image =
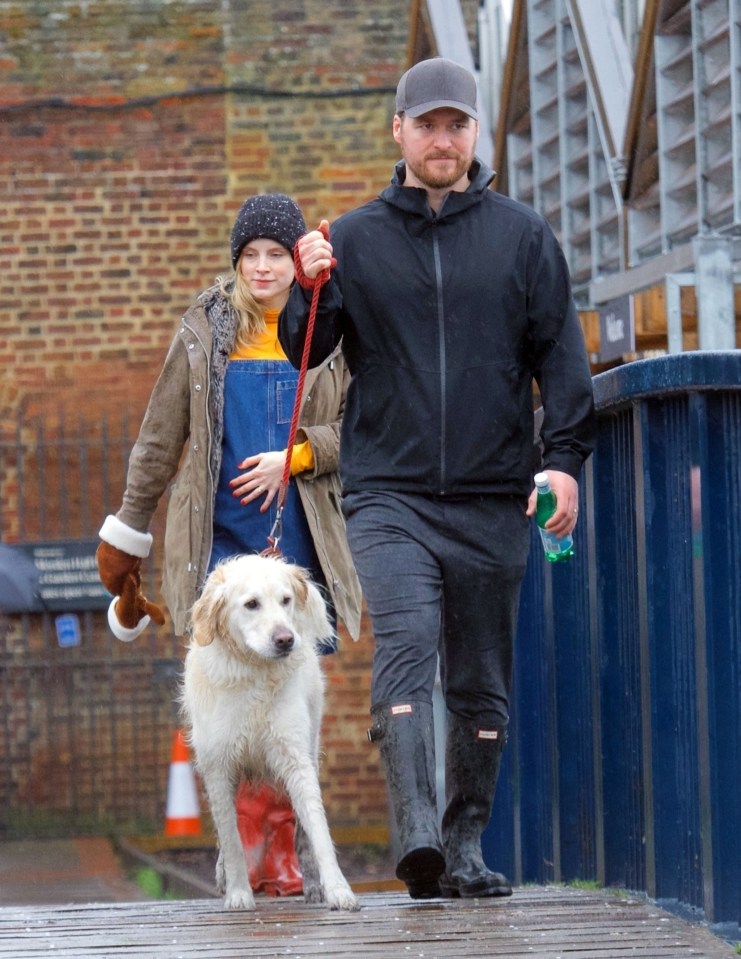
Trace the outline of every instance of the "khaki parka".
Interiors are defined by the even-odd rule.
[[[174,337],[151,397],[129,461],[126,490],[117,518],[137,531],[147,532],[160,499],[175,476],[170,492],[166,522],[163,591],[177,635],[187,632],[190,610],[203,585],[211,551],[215,487],[220,468],[224,377],[236,335],[237,316],[222,295],[212,287],[185,314]],[[293,477],[302,502],[318,556],[335,608],[354,640],[359,637],[362,594],[346,540],[338,471],[340,426],[349,375],[340,348],[321,365],[307,372],[303,393],[296,442],[310,441],[315,461],[313,470]]]

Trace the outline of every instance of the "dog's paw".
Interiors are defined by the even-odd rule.
[[[226,876],[222,857],[220,852],[215,869],[215,884],[217,891],[223,895],[226,891]]]
[[[318,880],[312,881],[308,879],[304,873],[303,880],[303,895],[306,903],[319,903],[324,902],[324,894],[321,884]]]
[[[256,907],[254,896],[251,890],[234,890],[227,895],[224,900],[224,910],[254,910]]]
[[[339,910],[356,911],[360,909],[360,903],[351,889],[346,883],[342,885],[337,885],[328,890],[324,898],[328,906],[333,910]]]

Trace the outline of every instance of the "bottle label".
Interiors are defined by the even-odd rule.
[[[560,538],[540,527],[539,529],[544,549],[547,553],[556,554],[566,552],[572,548],[573,541],[571,536]]]

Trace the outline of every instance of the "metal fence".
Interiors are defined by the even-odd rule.
[[[585,469],[575,559],[569,564],[548,565],[534,536],[523,593],[516,656],[512,730],[492,819],[485,837],[485,856],[491,864],[510,871],[518,883],[585,880],[641,890],[675,910],[704,918],[721,930],[737,936],[741,914],[741,351],[685,353],[632,363],[594,378],[599,422],[597,446]]]
[[[107,626],[105,612],[93,609],[79,610],[79,643],[61,646],[53,612],[0,615],[0,831],[11,834],[50,833],[125,825],[142,829],[162,825],[171,742],[177,714],[174,699],[181,652],[177,638],[149,630],[134,647],[116,642]],[[0,537],[5,544],[94,540],[104,516],[118,508],[136,425],[123,416],[119,421],[36,421],[23,418],[0,433]],[[148,594],[156,596],[159,579],[153,562],[146,568]],[[155,518],[155,532],[162,522]]]

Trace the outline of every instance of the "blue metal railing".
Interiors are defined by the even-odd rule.
[[[547,565],[535,531],[522,597],[516,653],[511,732],[491,824],[484,837],[484,854],[490,865],[510,872],[517,883],[586,880],[640,890],[674,910],[705,919],[721,932],[736,936],[741,918],[741,351],[690,352],[635,362],[594,377],[599,437],[581,482],[581,521],[575,534],[577,555],[569,564]]]

